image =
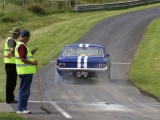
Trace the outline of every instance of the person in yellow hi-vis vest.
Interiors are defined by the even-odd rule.
[[[15,47],[17,43],[17,39],[18,39],[20,35],[20,31],[19,27],[15,27],[11,30],[13,31],[9,31],[11,34],[11,36],[7,38],[5,43],[4,50],[4,61],[5,65],[6,77],[6,103],[16,103],[19,101],[15,100],[15,98],[14,91],[16,86],[17,80],[17,74],[16,69],[15,58],[14,54],[15,50]]]
[[[23,30],[20,34],[20,39],[16,46],[15,51],[16,66],[17,72],[20,78],[20,86],[19,90],[18,99],[17,113],[20,114],[29,114],[32,112],[28,110],[27,109],[27,104],[29,97],[30,93],[30,89],[32,81],[33,74],[36,73],[36,66],[38,63],[38,61],[36,60],[34,60],[33,56],[34,52],[30,51],[30,50],[27,45],[28,40],[29,42],[30,36],[30,32],[26,30]]]

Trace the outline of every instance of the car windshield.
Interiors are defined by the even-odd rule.
[[[101,56],[102,58],[103,54],[102,49],[97,47],[66,47],[63,53],[63,56]]]

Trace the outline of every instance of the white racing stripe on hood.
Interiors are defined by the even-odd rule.
[[[83,44],[79,44],[79,47],[83,47]]]
[[[87,67],[88,56],[85,56],[84,59],[84,68],[88,68]]]
[[[81,60],[82,56],[78,56],[77,63],[77,68],[81,68]]]
[[[89,47],[89,44],[85,44],[85,47]]]
[[[89,47],[89,44],[84,44],[79,44],[79,47],[83,47],[83,45],[86,47]]]

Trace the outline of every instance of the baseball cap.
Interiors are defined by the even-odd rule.
[[[20,34],[21,37],[26,37],[30,36],[30,32],[27,30],[23,30]]]

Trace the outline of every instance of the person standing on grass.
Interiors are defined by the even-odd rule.
[[[4,50],[4,61],[5,65],[6,77],[6,103],[16,103],[19,101],[15,100],[15,98],[14,91],[16,87],[17,80],[17,76],[16,67],[14,54],[15,50],[15,47],[17,43],[17,39],[18,39],[20,35],[20,31],[19,27],[14,27],[12,30],[11,32],[10,30],[11,36],[7,38],[5,43]]]
[[[29,114],[32,112],[28,110],[27,109],[27,104],[29,97],[30,93],[30,89],[32,81],[33,74],[36,73],[36,66],[38,63],[38,61],[36,60],[34,60],[33,56],[34,52],[31,52],[27,45],[28,40],[29,42],[30,36],[30,32],[26,30],[23,30],[20,34],[20,39],[16,46],[15,50],[16,66],[17,72],[20,78],[20,86],[19,90],[18,99],[17,113],[20,114]]]

